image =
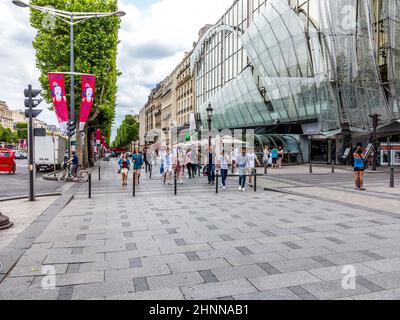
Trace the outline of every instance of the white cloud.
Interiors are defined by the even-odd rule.
[[[215,23],[234,0],[159,0],[145,5],[143,1],[136,7],[133,0],[119,0],[120,9],[128,13],[123,17],[119,37],[121,41],[119,46],[118,67],[123,74],[118,80],[118,101],[116,122],[117,126],[128,112],[138,113],[146,101],[151,89],[172,71],[184,56],[184,52],[190,50],[194,41],[198,41],[198,30],[208,23]],[[5,100],[12,109],[23,109],[23,90],[30,82],[35,88],[40,86],[38,80],[39,72],[35,66],[35,53],[32,47],[32,42],[35,36],[35,30],[30,26],[29,17],[29,10],[16,7],[8,0],[0,0],[0,45],[2,49],[0,53],[0,100]],[[41,119],[53,124],[57,123],[54,112],[46,110],[40,115]]]
[[[7,0],[1,0],[0,7],[0,46],[2,49],[0,53],[0,100],[6,101],[11,109],[24,109],[24,99],[23,90],[30,84],[37,88],[41,88],[38,79],[40,74],[35,65],[35,53],[32,47],[32,42],[36,33],[34,29],[30,26],[29,17],[29,10],[23,9],[17,7]],[[38,118],[50,124],[57,124],[57,120],[55,116],[54,112],[47,110],[48,106],[43,102],[39,107],[45,109]]]
[[[117,125],[123,120],[122,111],[127,110],[138,113],[146,101],[152,87],[165,78],[183,58],[184,52],[192,49],[193,42],[198,40],[198,32],[206,24],[215,24],[234,0],[163,0],[154,3],[148,8],[140,9],[129,3],[129,0],[119,0],[120,9],[126,11],[127,15],[123,18],[119,37],[121,41],[119,49],[118,67],[124,73],[117,83],[119,87],[117,112],[120,116],[116,120]],[[113,131],[114,135],[117,127]]]

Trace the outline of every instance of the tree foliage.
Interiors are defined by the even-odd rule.
[[[17,134],[18,139],[27,139],[28,133],[28,124],[25,122],[20,122],[16,124]]]
[[[75,72],[93,74],[97,76],[95,97],[92,114],[96,113],[96,117],[90,125],[100,126],[106,138],[110,137],[112,124],[115,114],[115,108],[117,87],[116,82],[119,73],[116,65],[118,32],[121,20],[117,17],[104,17],[91,19],[74,25]],[[48,103],[51,103],[51,95],[48,82],[48,72],[68,72],[70,68],[70,26],[58,18],[51,23],[51,16],[35,10],[31,10],[31,25],[39,31],[33,43],[36,53],[36,64],[41,72],[40,80],[43,90],[43,95]],[[30,0],[31,5],[45,6],[49,5],[61,10],[76,12],[113,12],[118,11],[117,0]],[[79,120],[79,110],[81,103],[81,85],[79,77],[75,77],[75,95],[76,121]],[[67,98],[70,102],[69,94],[70,80],[68,74],[66,78]]]
[[[129,146],[130,143],[139,139],[139,123],[135,117],[131,115],[127,115],[121,125],[118,129],[116,138],[112,145],[114,147],[125,147]]]
[[[7,143],[16,143],[18,142],[18,138],[17,133],[8,128],[4,128],[0,123],[0,142]]]

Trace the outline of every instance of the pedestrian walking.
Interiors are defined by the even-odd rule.
[[[193,168],[192,163],[192,153],[191,149],[188,149],[187,154],[186,152],[186,157],[185,164],[188,174],[188,178],[190,179],[194,178]]]
[[[274,146],[271,151],[272,163],[272,168],[275,168],[276,169],[278,165],[278,159],[279,157],[277,148]]]
[[[227,154],[226,156],[225,150],[222,150],[222,152],[217,161],[217,165],[220,170],[221,174],[221,186],[224,191],[226,188],[226,181],[228,174],[228,170],[229,158]]]
[[[128,182],[129,172],[131,167],[131,163],[127,155],[128,154],[123,154],[121,158],[119,159],[118,164],[120,168],[119,171],[120,175],[121,173],[122,182],[122,186],[126,186],[128,185],[127,180]]]
[[[271,152],[268,146],[265,146],[264,150],[263,151],[263,162],[264,168],[268,168],[269,164],[270,154]]]
[[[246,150],[243,146],[242,151],[236,158],[236,164],[238,168],[239,178],[239,191],[247,191],[245,190],[246,180],[248,159],[246,152]]]
[[[173,157],[169,147],[167,150],[164,154],[163,162],[164,164],[164,171],[163,176],[164,178],[163,181],[165,185],[167,181],[169,186],[170,184],[171,186],[171,182],[173,167]]]
[[[191,157],[192,171],[192,175],[194,179],[197,176],[198,172],[199,161],[198,158],[197,146],[195,147],[193,147],[191,151]]]
[[[281,145],[280,147],[279,145],[278,150],[278,168],[281,169],[282,167],[284,155],[284,151]]]
[[[146,174],[149,170],[150,166],[150,164],[147,157],[147,149],[145,148],[143,152],[143,159],[145,167]]]
[[[177,183],[183,185],[183,179],[185,168],[185,162],[186,158],[181,148],[177,147],[177,150],[175,154],[174,161],[174,165],[176,173]]]
[[[213,147],[210,147],[209,150],[207,158],[206,156],[205,166],[207,167],[208,179],[208,184],[215,184],[215,155],[213,151]]]
[[[135,173],[136,181],[137,184],[140,184],[141,172],[144,166],[144,162],[143,155],[137,148],[132,156],[133,168]]]
[[[252,187],[253,187],[253,174],[256,170],[256,166],[255,163],[257,162],[260,167],[261,165],[261,164],[258,159],[256,154],[255,153],[253,148],[251,148],[247,154],[247,160],[246,158],[249,178],[249,186]]]
[[[166,153],[164,149],[164,147],[162,147],[160,153],[159,151],[160,167],[160,176],[163,177],[164,177],[165,167],[164,159],[165,160]]]
[[[357,148],[353,156],[354,156],[354,167],[355,185],[355,189],[358,190],[363,191],[365,190],[364,185],[364,176],[365,166],[364,157],[365,159],[363,148],[361,143],[359,143],[358,145],[357,143]]]

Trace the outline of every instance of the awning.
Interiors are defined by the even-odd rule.
[[[301,124],[304,136],[305,135],[321,135],[320,126],[318,122],[313,122],[315,123],[309,123]]]
[[[328,138],[333,137],[342,133],[342,129],[341,128],[336,130],[325,132],[321,132],[322,135]]]

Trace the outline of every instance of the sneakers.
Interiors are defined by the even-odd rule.
[[[226,187],[224,186],[221,188],[224,190],[226,190]]]
[[[245,188],[242,188],[242,192],[245,192],[246,191]]]
[[[240,185],[239,187],[239,191],[242,191],[242,187]]]

